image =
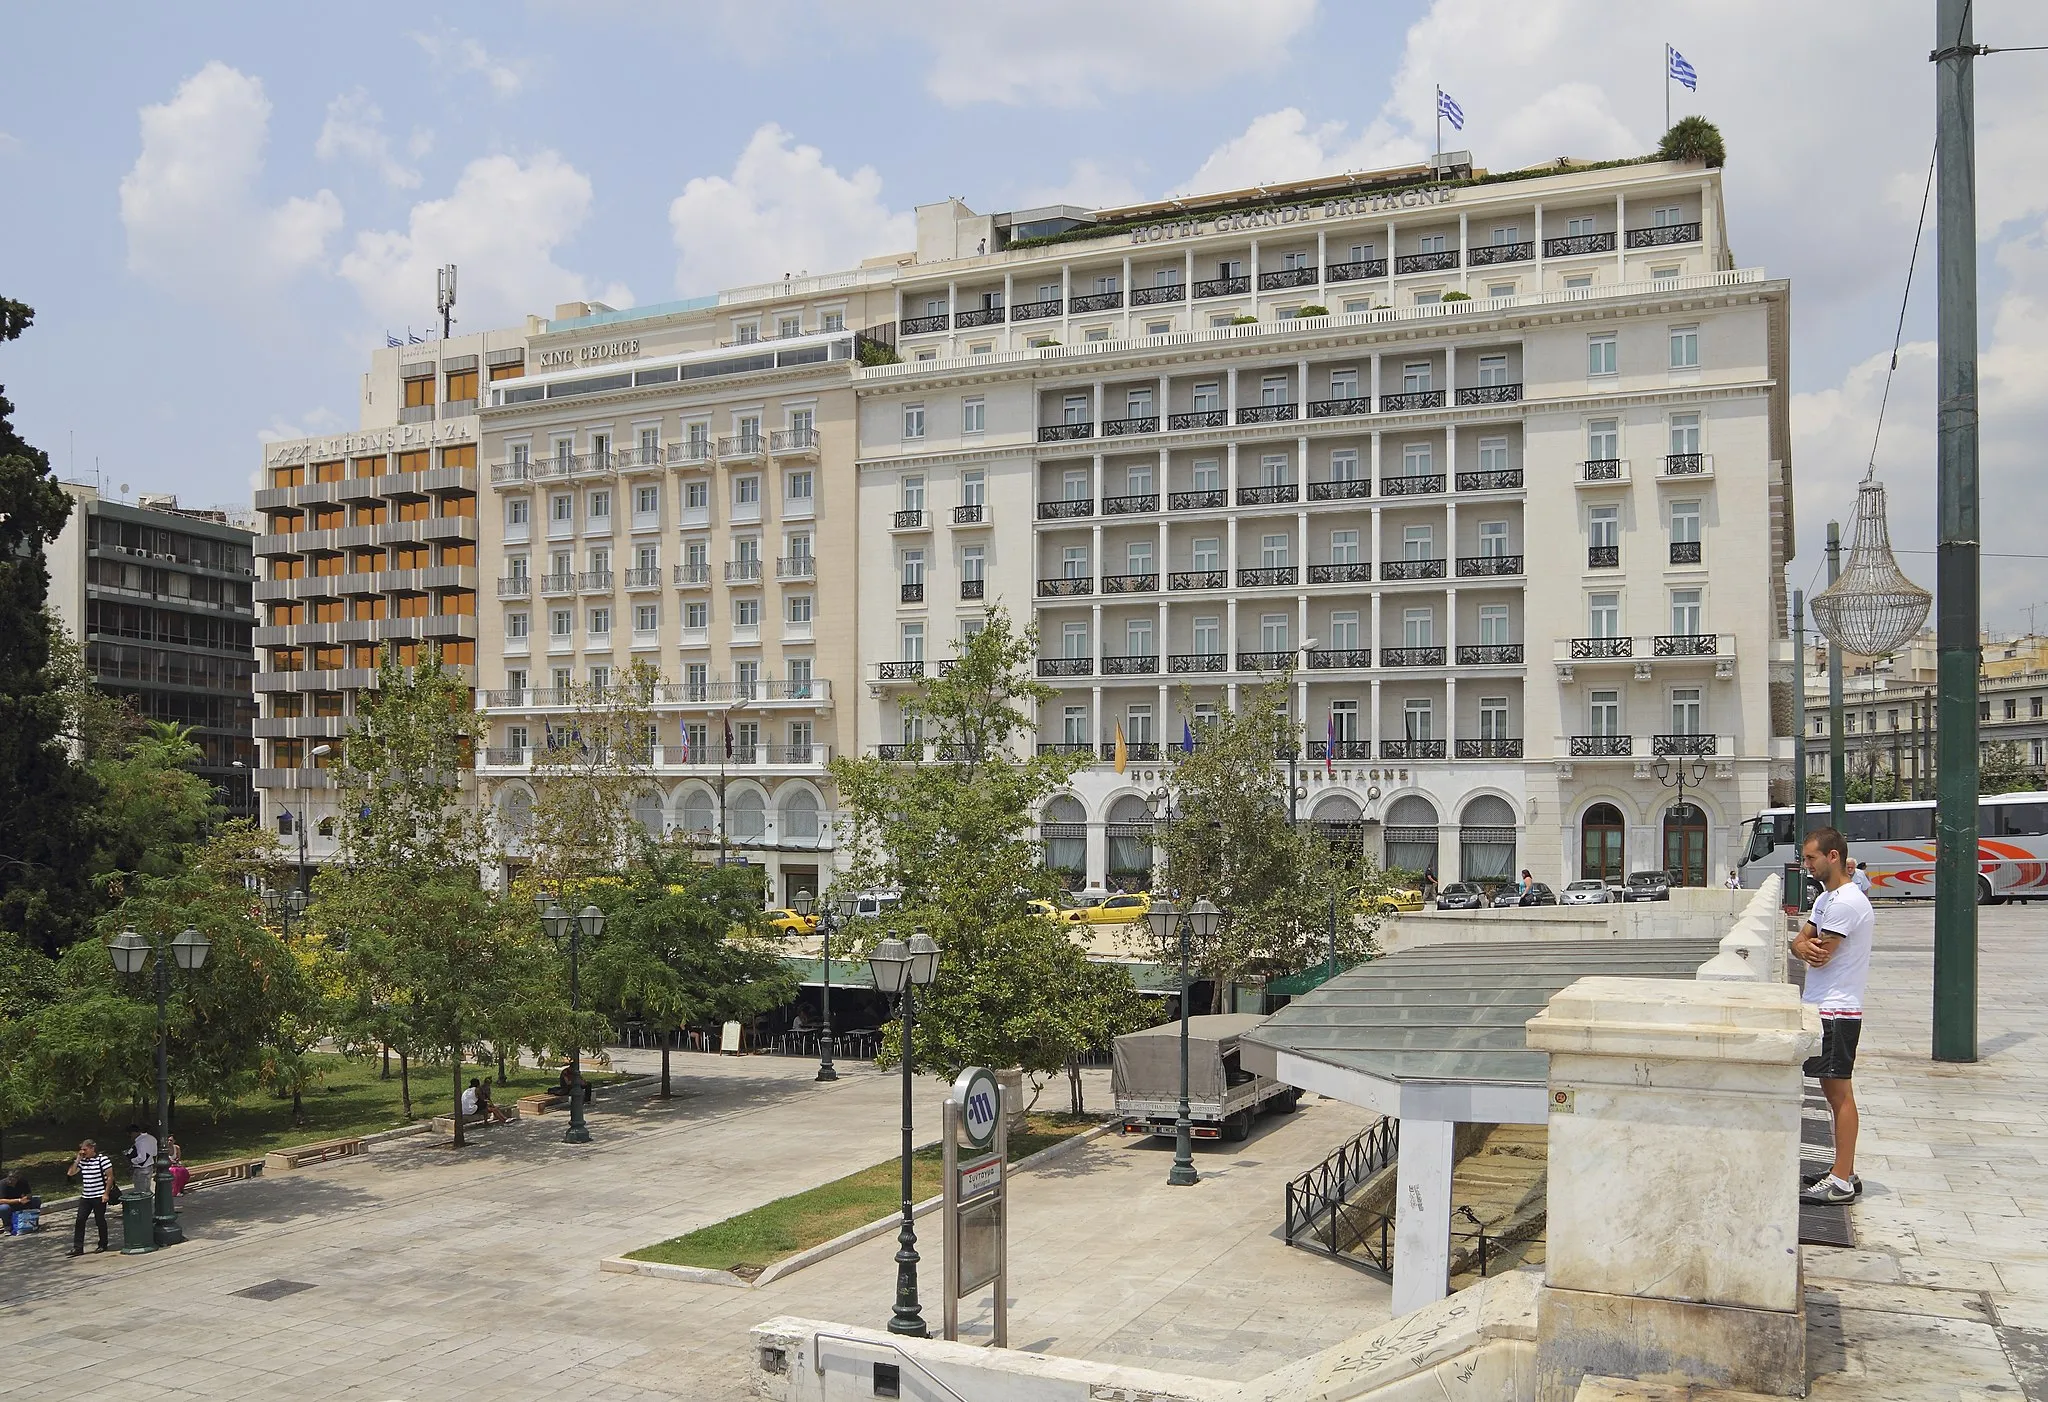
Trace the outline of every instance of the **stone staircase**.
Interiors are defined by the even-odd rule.
[[[1545,1193],[1547,1178],[1547,1131],[1540,1125],[1465,1124],[1458,1127],[1454,1146],[1452,1248],[1450,1262],[1451,1289],[1456,1290],[1523,1265],[1544,1263]],[[1397,1165],[1389,1163],[1349,1194],[1340,1226],[1340,1250],[1382,1274],[1392,1266],[1386,1251],[1393,1238]]]

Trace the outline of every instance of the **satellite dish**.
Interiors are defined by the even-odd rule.
[[[124,482],[120,484],[119,489],[120,493],[125,496],[130,490],[130,485]]]

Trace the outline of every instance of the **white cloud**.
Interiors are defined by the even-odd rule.
[[[436,33],[412,32],[409,37],[435,62],[446,65],[455,72],[481,74],[498,98],[507,98],[517,95],[525,85],[528,66],[525,62],[494,57],[479,40],[463,36],[445,27]]]
[[[556,252],[573,238],[589,216],[593,190],[587,177],[549,150],[523,162],[507,154],[480,158],[467,165],[450,197],[414,204],[406,231],[362,231],[339,265],[340,275],[354,285],[367,308],[386,326],[425,325],[432,319],[436,268],[451,261],[460,267],[459,318],[470,327],[512,324],[528,313],[549,314],[557,302],[597,297],[617,307],[633,303],[631,291],[616,284],[597,292],[587,278],[556,263]]]
[[[687,294],[775,277],[778,272],[821,271],[851,267],[864,258],[913,247],[914,223],[910,213],[891,211],[883,201],[880,176],[869,166],[844,176],[826,163],[819,148],[797,144],[790,133],[771,122],[754,131],[730,175],[693,178],[671,204],[668,217],[678,253],[676,287]]]
[[[347,159],[362,162],[375,170],[381,179],[395,188],[414,189],[420,184],[421,174],[395,158],[382,126],[383,114],[364,88],[359,87],[336,97],[329,103],[325,120],[315,146],[316,155],[323,160]]]
[[[1080,158],[1072,162],[1066,179],[1057,184],[1026,188],[1011,204],[1020,209],[1060,204],[1075,205],[1092,209],[1107,209],[1139,202],[1149,198],[1131,179],[1092,159]]]
[[[142,152],[119,186],[121,215],[128,237],[128,268],[151,281],[204,296],[236,299],[324,263],[327,240],[339,230],[344,216],[339,200],[328,190],[265,207],[258,192],[271,109],[261,81],[214,60],[182,84],[169,102],[140,109]]]

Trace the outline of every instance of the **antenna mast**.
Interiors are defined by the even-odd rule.
[[[457,267],[451,263],[437,269],[437,308],[443,319],[443,338],[447,339],[451,333],[452,311],[456,301]]]

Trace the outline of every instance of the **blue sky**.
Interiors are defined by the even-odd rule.
[[[1058,200],[1096,204],[1391,163],[1427,149],[1434,84],[1455,93],[1470,119],[1460,142],[1492,168],[1649,150],[1662,127],[1661,44],[1685,50],[1702,82],[1677,108],[1709,114],[1727,133],[1732,236],[1739,261],[1794,279],[1795,453],[1803,585],[1826,517],[1848,513],[1869,446],[1931,136],[1930,7],[1915,0],[1872,0],[1845,31],[1839,6],[1684,0],[1620,11],[1584,0],[1320,3],[1316,0],[1042,0],[1028,8],[888,0],[868,4],[714,3],[142,7],[0,3],[0,40],[27,57],[0,92],[0,290],[37,307],[38,325],[0,357],[19,423],[61,466],[200,502],[245,501],[261,438],[348,425],[368,347],[433,320],[433,265],[461,264],[465,325],[503,324],[574,295],[649,303],[907,247],[909,209],[954,193],[984,211]],[[2025,553],[2044,406],[2039,367],[2048,362],[2048,177],[2036,155],[2048,108],[2041,56],[2006,55],[1979,65],[1987,549]],[[1878,467],[1893,491],[1895,535],[1906,549],[1932,548],[1932,296],[1916,295]],[[2038,560],[1986,571],[1990,621],[2008,626],[2048,593]],[[1976,6],[1980,42],[2048,41],[2048,17],[2015,0]],[[1906,556],[1908,571],[1931,583],[1932,557]]]

